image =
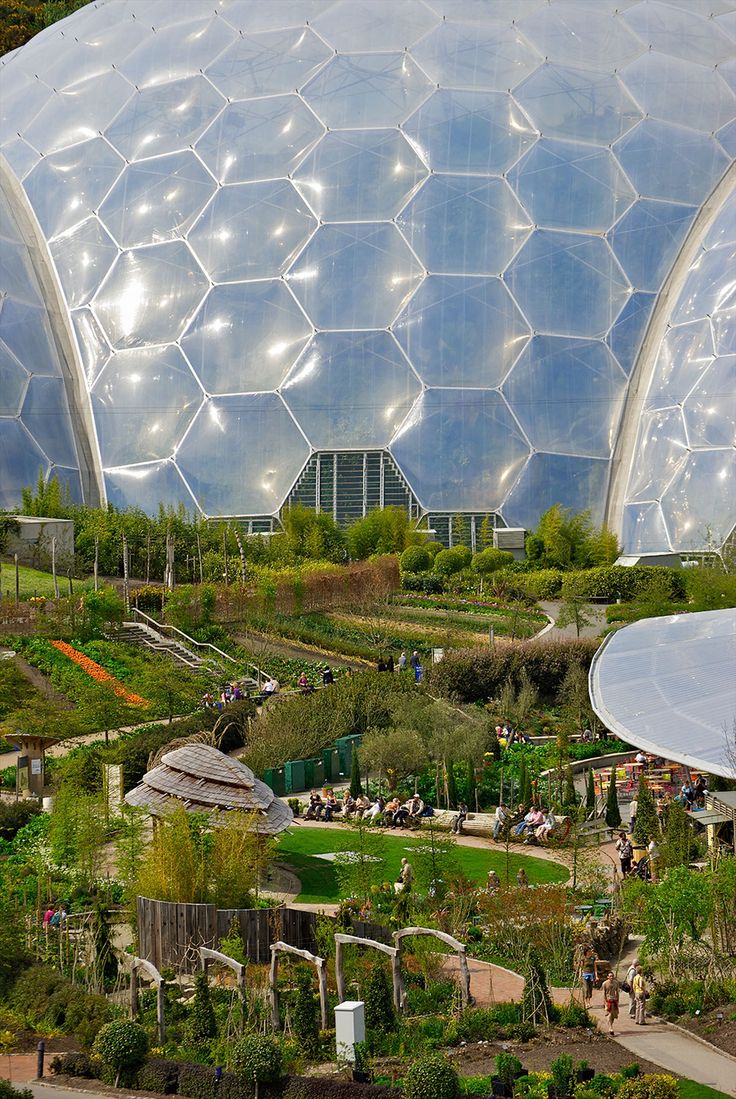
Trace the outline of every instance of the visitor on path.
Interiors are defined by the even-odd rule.
[[[453,833],[458,835],[463,834],[463,825],[468,815],[468,807],[466,803],[461,800],[458,806],[458,810],[457,814],[453,819],[451,829]]]
[[[423,669],[421,663],[419,663],[414,667],[415,682],[419,684],[422,680],[423,674]]]
[[[619,1014],[619,1006],[620,984],[613,972],[609,972],[608,976],[602,987],[605,1014],[609,1025],[609,1035],[614,1036],[614,1024]]]
[[[495,817],[493,831],[493,837],[494,841],[498,841],[501,834],[506,828],[509,817],[509,813],[505,803],[501,802],[495,812]]]
[[[633,847],[631,842],[625,831],[620,831],[615,845],[619,856],[621,873],[624,878],[630,874],[633,857]]]
[[[591,945],[584,948],[581,971],[584,1004],[589,1004],[592,999],[592,994],[594,986],[598,978],[598,971],[597,969],[598,959]]]
[[[405,651],[402,651],[399,657],[398,664],[398,671],[401,672],[405,671],[407,666],[407,656]]]
[[[652,882],[656,884],[658,881],[658,871],[660,855],[660,850],[656,841],[653,837],[648,844],[647,850],[649,861],[649,869]]]
[[[517,885],[521,888],[529,888],[529,883],[528,878],[524,867],[520,867],[517,873],[516,877]]]
[[[401,867],[399,875],[399,882],[401,886],[400,891],[408,892],[411,888],[414,876],[412,867],[407,858],[403,857],[401,861]]]
[[[55,908],[52,906],[45,911],[43,918],[43,926],[44,930],[47,930],[55,913]]]
[[[635,796],[630,803],[629,833],[633,835],[638,805],[638,801]]]
[[[626,974],[625,981],[629,996],[629,1015],[632,1020],[635,1016],[635,1009],[636,1003],[633,985],[639,965],[638,959],[634,959],[631,964]]]
[[[330,666],[326,666],[322,673],[322,680],[323,686],[327,686],[334,683],[334,676]]]
[[[420,666],[420,658],[417,650],[414,650],[410,659],[410,665],[412,669],[416,672],[416,668]]]
[[[633,985],[635,1000],[635,1023],[638,1025],[646,1025],[646,1002],[649,995],[646,982],[640,964],[637,967]]]

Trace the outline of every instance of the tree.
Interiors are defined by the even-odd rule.
[[[395,1026],[395,1010],[391,986],[387,978],[385,968],[381,962],[377,961],[371,965],[366,979],[361,990],[361,996],[365,1005],[365,1019],[366,1029],[384,1032],[392,1032]]]
[[[660,830],[656,810],[656,803],[642,771],[640,775],[637,797],[637,808],[633,834],[634,841],[643,846],[659,835]]]
[[[595,620],[590,614],[590,605],[587,600],[584,591],[584,584],[580,576],[574,576],[565,581],[562,590],[562,599],[556,619],[556,626],[561,629],[574,624],[576,631],[576,635],[579,639],[582,630],[595,624]]]
[[[386,836],[381,829],[373,829],[361,817],[351,822],[350,851],[336,852],[334,865],[342,899],[357,899],[362,905],[370,899],[372,887],[382,884],[384,873]]]
[[[605,820],[609,828],[616,829],[621,825],[621,816],[617,796],[616,773],[615,767],[613,767],[611,773],[607,797]]]
[[[470,566],[472,558],[471,551],[467,546],[460,544],[439,552],[434,558],[433,571],[438,575],[446,578],[457,573]]]
[[[420,734],[416,730],[396,727],[388,730],[370,729],[366,734],[359,750],[361,762],[365,768],[386,774],[389,790],[393,792],[407,776],[419,774],[427,762],[427,750]]]
[[[408,547],[402,553],[400,557],[400,567],[402,572],[407,572],[413,574],[428,571],[431,567],[433,559],[426,545],[414,545]]]
[[[449,887],[451,882],[458,874],[457,849],[456,842],[445,832],[440,830],[430,817],[422,831],[421,841],[413,848],[411,858],[418,890],[434,899],[441,898]]]
[[[514,558],[512,553],[490,547],[474,554],[471,561],[471,568],[483,579],[495,572],[513,563]]]
[[[475,774],[475,765],[473,759],[467,759],[467,803],[470,810],[477,809],[477,788]]]
[[[295,991],[290,1017],[293,1034],[308,1055],[313,1055],[318,1051],[320,1019],[318,1002],[314,993],[312,973],[306,966],[297,966],[294,977]]]
[[[594,811],[596,807],[596,803],[593,768],[589,768],[587,772],[586,791],[586,795],[585,802],[586,810],[590,813]]]
[[[217,1036],[217,1023],[215,1013],[210,994],[208,976],[204,971],[196,974],[194,996],[188,1014],[185,1026],[185,1032],[190,1043],[196,1047],[206,1046],[211,1040]]]
[[[363,792],[363,787],[361,779],[360,762],[358,751],[355,747],[351,754],[351,764],[350,783],[349,790],[352,797],[357,798],[361,796]]]
[[[489,515],[485,514],[480,526],[478,536],[478,542],[481,551],[493,546],[493,534],[494,530],[493,523]]]
[[[564,805],[568,807],[576,807],[578,804],[578,798],[575,786],[572,768],[568,767],[566,771],[564,801]]]
[[[452,542],[453,546],[459,546],[465,544],[467,537],[467,530],[468,526],[467,517],[461,513],[458,513],[453,516],[452,523]]]
[[[140,705],[134,705],[119,695],[107,684],[88,679],[80,689],[79,706],[80,718],[91,731],[103,731],[106,746],[109,742],[109,733],[127,726],[137,724],[144,720]]]
[[[690,822],[684,809],[678,802],[674,802],[669,806],[662,853],[664,865],[670,868],[677,866],[687,866],[690,862],[694,838]]]
[[[456,785],[456,779],[453,759],[445,760],[445,774],[447,794],[448,809],[457,807],[458,799]]]

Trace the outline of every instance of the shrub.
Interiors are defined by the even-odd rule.
[[[580,1004],[573,1000],[568,1003],[559,1007],[559,1025],[568,1028],[594,1028],[593,1020],[586,1009]]]
[[[144,1028],[136,1022],[120,1020],[114,1020],[104,1025],[95,1038],[93,1049],[95,1054],[99,1056],[104,1066],[110,1067],[119,1075],[122,1070],[135,1068],[142,1063],[148,1050],[148,1040]]]
[[[365,1022],[367,1028],[380,1031],[391,1031],[395,1025],[395,1012],[391,987],[387,978],[384,967],[379,961],[371,966],[362,991],[365,1008]]]
[[[402,1091],[398,1088],[366,1084],[357,1084],[350,1081],[335,1079],[323,1076],[304,1077],[292,1076],[289,1080],[282,1099],[402,1099]]]
[[[420,545],[407,547],[402,553],[399,560],[402,572],[413,574],[424,572],[430,569],[432,562],[432,557],[426,546]]]
[[[7,1080],[0,1078],[0,1099],[34,1099],[33,1093],[29,1088],[17,1089]]]
[[[195,977],[195,993],[185,1026],[186,1037],[195,1046],[204,1044],[217,1036],[217,1024],[214,1010],[211,1000],[207,973],[201,972]]]
[[[661,1074],[644,1074],[630,1079],[626,1079],[620,1088],[618,1093],[619,1099],[678,1099],[679,1091],[677,1082],[672,1076]]]
[[[54,1057],[50,1064],[50,1070],[53,1074],[57,1074],[87,1078],[95,1078],[96,1074],[95,1066],[89,1055],[83,1052],[70,1052]]]
[[[55,970],[39,965],[34,965],[20,974],[16,981],[10,996],[10,1004],[36,1025],[45,1024],[53,1028],[75,1034],[83,1046],[90,1048],[102,1026],[111,1019],[111,1006],[103,996],[86,992]]]
[[[274,1083],[281,1077],[282,1064],[282,1049],[275,1040],[264,1036],[252,1034],[242,1038],[233,1046],[231,1061],[235,1073],[254,1083]]]
[[[320,1023],[319,1008],[313,987],[311,970],[306,967],[299,967],[295,974],[295,981],[296,989],[291,1011],[291,1022],[294,1035],[307,1054],[314,1055],[319,1047],[319,1031]]]
[[[41,812],[41,807],[36,800],[28,800],[14,802],[0,802],[0,839],[11,841],[20,829],[27,825],[31,818]]]
[[[441,577],[430,573],[416,575],[408,574],[402,575],[402,583],[401,585],[403,590],[417,592],[425,594],[441,594],[444,590],[444,586]]]
[[[215,1072],[212,1067],[191,1063],[182,1063],[179,1068],[177,1084],[177,1093],[190,1099],[215,1099],[218,1086],[215,1082]]]
[[[572,1096],[575,1085],[575,1074],[573,1058],[568,1054],[563,1053],[551,1063],[550,1067],[553,1081],[558,1099],[565,1099]]]
[[[438,1054],[433,1054],[418,1058],[409,1068],[404,1079],[404,1099],[457,1099],[459,1091],[459,1081],[457,1071],[444,1057]]]
[[[509,552],[489,547],[473,555],[471,563],[471,567],[474,572],[484,577],[503,568],[507,567],[514,562],[513,554]]]
[[[456,1024],[456,1031],[458,1039],[468,1042],[476,1042],[482,1040],[494,1040],[498,1035],[498,1022],[491,1009],[483,1008],[469,1008],[462,1012]]]
[[[469,548],[463,545],[440,551],[435,557],[433,568],[436,574],[443,577],[448,577],[463,570],[469,566],[472,558],[472,554]]]
[[[513,1090],[515,1080],[522,1074],[522,1065],[518,1058],[508,1053],[500,1053],[495,1057],[496,1067],[496,1076],[511,1090]]]
[[[179,1084],[180,1062],[169,1060],[152,1058],[147,1060],[140,1068],[136,1079],[135,1087],[140,1090],[151,1091],[161,1094],[173,1094],[179,1091]]]

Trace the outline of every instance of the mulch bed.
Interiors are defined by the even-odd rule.
[[[687,1018],[678,1020],[678,1025],[710,1043],[724,1052],[736,1057],[736,1004],[727,1004],[717,1010],[723,1013],[724,1019],[719,1023],[716,1010],[696,1018]],[[734,1070],[736,1074],[736,1065]]]
[[[562,1053],[570,1054],[575,1062],[586,1061],[597,1073],[612,1074],[636,1061],[643,1072],[661,1073],[665,1070],[651,1062],[636,1057],[628,1050],[606,1036],[595,1031],[589,1035],[583,1031],[550,1026],[547,1031],[526,1043],[516,1042],[492,1042],[471,1044],[456,1051],[457,1066],[462,1075],[483,1075],[492,1073],[495,1069],[495,1055],[501,1052],[508,1052],[516,1056],[529,1071],[547,1071],[554,1060]]]

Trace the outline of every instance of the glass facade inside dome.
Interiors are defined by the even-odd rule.
[[[291,499],[331,510],[341,520],[396,501],[436,530],[456,512],[529,529],[554,502],[607,520],[633,554],[720,548],[736,526],[736,212],[736,0],[507,0],[186,0],[95,0],[0,61],[0,506],[16,506],[22,486],[57,472],[77,499],[155,510],[162,504],[270,523]]]

